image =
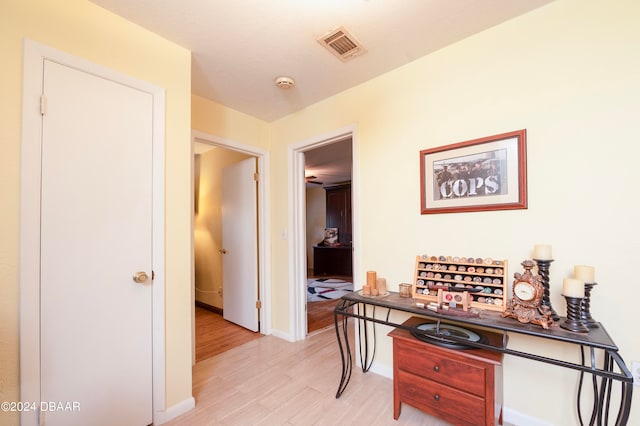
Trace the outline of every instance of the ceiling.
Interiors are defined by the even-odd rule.
[[[410,62],[455,42],[548,3],[553,0],[263,0],[90,0],[95,3],[190,50],[192,54],[192,93],[263,120],[271,122]],[[323,47],[316,39],[339,27],[344,27],[367,51],[347,61],[342,61]],[[276,78],[283,75],[293,78],[297,84],[292,88],[280,89],[274,83]]]
[[[320,187],[324,187],[352,181],[352,143],[351,138],[343,140],[339,141],[310,150],[305,152],[305,177],[307,180],[306,188]]]

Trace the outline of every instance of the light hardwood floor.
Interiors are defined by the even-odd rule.
[[[171,426],[202,425],[436,425],[446,425],[447,423],[429,416],[405,404],[398,422],[393,420],[393,389],[391,380],[370,372],[365,374],[355,366],[349,386],[339,399],[334,398],[341,372],[340,356],[334,328],[315,333],[304,340],[292,343],[273,336],[267,336],[254,340],[198,363],[193,367],[193,394],[196,400],[196,408],[166,424]]]
[[[230,349],[263,336],[258,332],[253,332],[249,330],[225,320],[222,315],[207,310],[200,307],[196,306],[195,311],[196,333],[195,337],[196,341],[196,362],[215,356]]]
[[[312,302],[308,302],[306,306],[307,312],[307,329],[309,334],[313,333],[319,330],[334,326],[334,317],[333,310],[339,302],[339,298],[334,300],[329,300]]]

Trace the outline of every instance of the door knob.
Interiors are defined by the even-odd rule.
[[[144,283],[147,281],[148,277],[148,275],[144,272],[140,271],[142,272],[137,272],[133,277],[133,281],[137,283]]]

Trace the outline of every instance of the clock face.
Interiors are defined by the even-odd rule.
[[[515,284],[513,288],[514,294],[518,298],[523,301],[531,301],[535,298],[536,294],[536,290],[534,286],[528,282],[520,281]]]

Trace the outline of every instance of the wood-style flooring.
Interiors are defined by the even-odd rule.
[[[211,357],[262,336],[259,332],[254,333],[244,328],[225,320],[222,315],[196,306],[195,310],[196,334],[196,363]],[[340,299],[307,303],[307,333],[313,333],[328,327],[332,327],[334,323],[333,311]]]
[[[306,307],[307,311],[307,332],[311,333],[330,327],[334,327],[334,317],[333,312],[335,307],[339,301],[339,299],[334,300],[330,300],[311,302],[307,303]]]
[[[195,307],[195,315],[196,363],[263,336],[258,332],[253,332],[235,324],[225,320],[222,315],[210,311],[197,306]]]
[[[416,425],[441,426],[447,423],[429,416],[404,403],[399,421],[393,421],[393,391],[392,380],[370,372],[365,374],[356,365],[347,388],[339,400],[335,398],[341,372],[340,356],[334,328],[315,333],[304,340],[293,343],[273,336],[264,336],[197,363],[193,369],[193,395],[196,401],[196,408],[166,424],[173,426],[216,425],[263,425],[267,426],[284,425]]]
[[[312,302],[308,302],[306,305],[307,313],[307,332],[308,334],[333,326],[334,322],[333,310],[339,301],[339,299],[331,300]],[[346,276],[323,276],[323,278],[331,278],[342,279],[348,281],[352,281],[352,277]],[[312,271],[308,271],[308,278],[314,278]]]

